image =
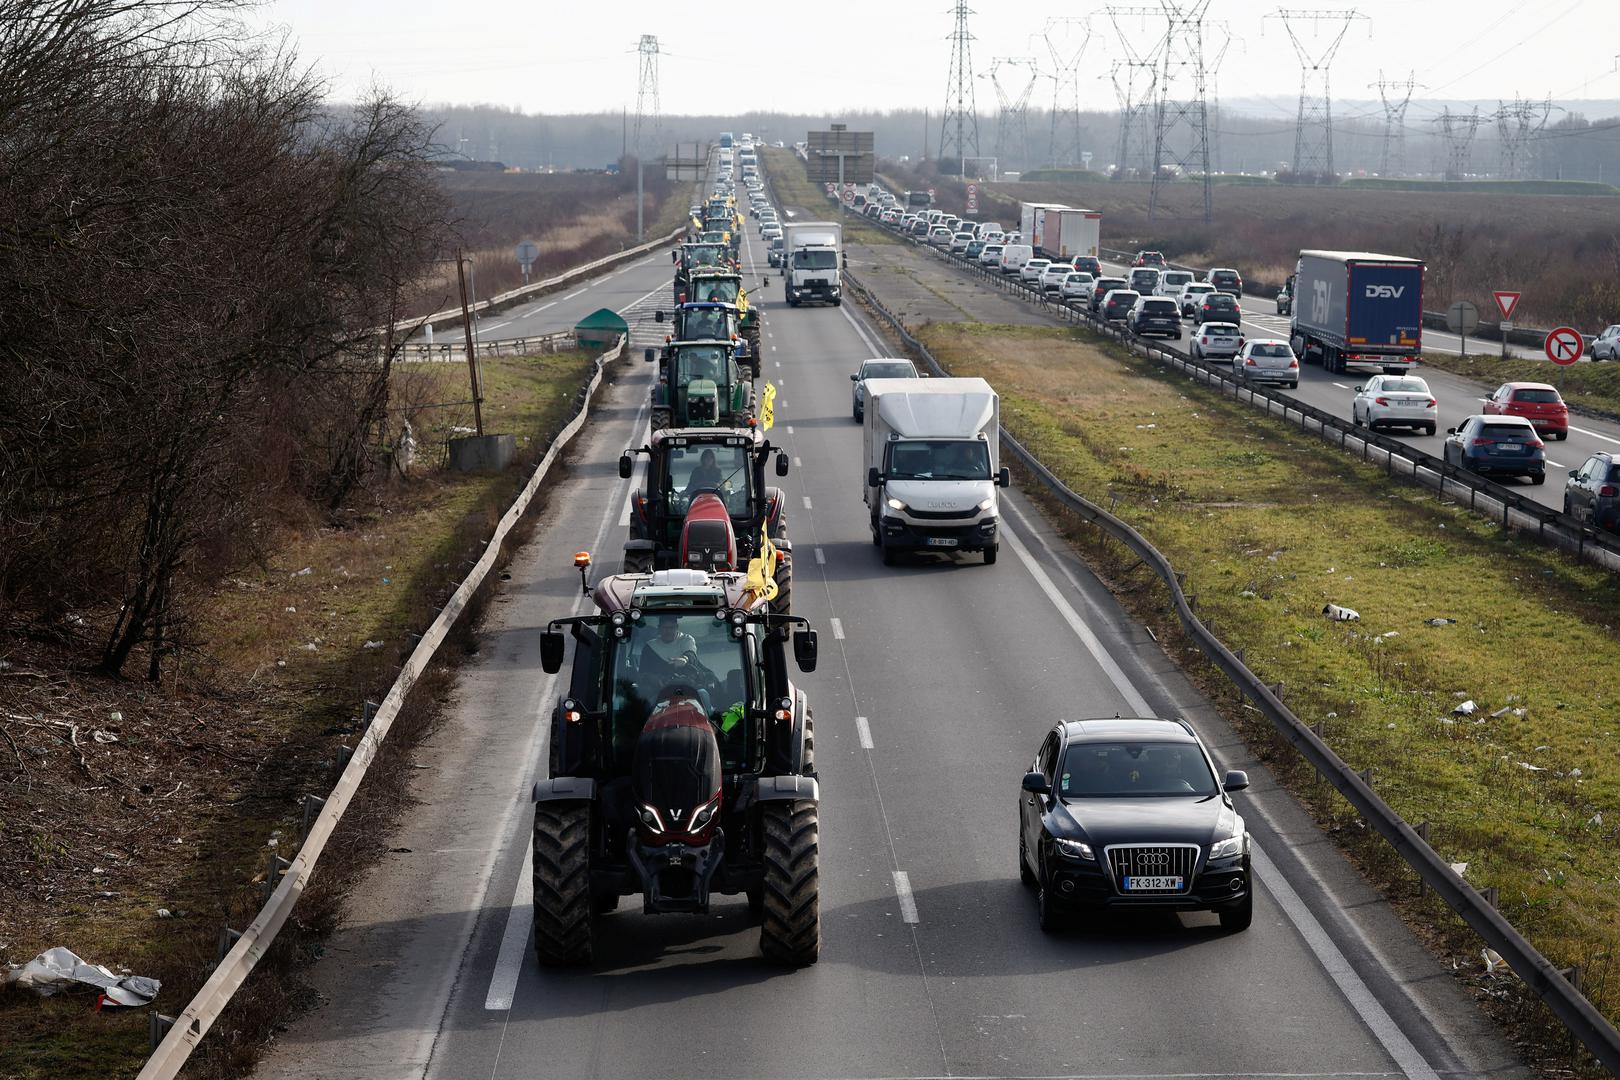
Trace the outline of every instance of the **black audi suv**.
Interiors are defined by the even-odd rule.
[[[1151,718],[1116,718],[1061,722],[1049,732],[1023,781],[1020,797],[1020,870],[1023,881],[1036,890],[1040,926],[1047,931],[1059,930],[1076,913],[1086,910],[1157,908],[1216,911],[1223,928],[1237,932],[1251,925],[1253,900],[1249,835],[1228,794],[1248,787],[1247,774],[1233,770],[1220,777],[1205,747],[1186,721]]]

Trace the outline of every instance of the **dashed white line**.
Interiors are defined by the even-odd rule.
[[[812,509],[812,499],[808,496],[804,496],[803,499],[804,508],[807,510]]]
[[[1335,381],[1330,384],[1336,387],[1348,390],[1353,388],[1345,384],[1343,384]]]
[[[834,617],[829,619],[829,623],[833,632],[835,640],[843,640],[845,636],[841,620],[840,618]]]
[[[868,750],[874,749],[874,745],[868,719],[864,716],[856,716],[855,721],[861,748]]]
[[[814,552],[815,560],[818,565],[825,565],[826,561],[824,552],[821,547],[815,547]]]
[[[896,892],[900,907],[902,920],[909,924],[916,924],[920,922],[915,900],[907,873],[901,870],[897,870],[892,872]]]
[[[567,295],[562,298],[564,300],[572,299],[582,294],[588,290],[588,286],[587,288],[582,288],[573,293]]]
[[[775,345],[771,345],[770,348],[771,351],[777,351],[777,347]],[[778,361],[778,366],[780,366],[779,363]]]
[[[787,425],[785,429],[786,433],[790,435],[794,434],[794,429],[792,425]]]
[[[1557,462],[1550,459],[1546,459],[1546,464],[1556,468],[1565,468],[1566,466],[1562,463]]]

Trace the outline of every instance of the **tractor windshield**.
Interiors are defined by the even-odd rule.
[[[700,345],[679,350],[678,369],[679,386],[686,387],[694,380],[707,379],[721,386],[728,386],[727,370],[728,350],[722,345]]]
[[[688,447],[671,447],[666,455],[667,471],[662,480],[663,493],[678,505],[686,505],[699,494],[711,492],[720,496],[731,516],[740,517],[749,514],[750,452],[746,446],[703,445]]]
[[[736,303],[739,292],[739,283],[736,279],[720,278],[698,279],[693,285],[695,302]]]
[[[752,638],[732,639],[728,625],[708,611],[700,613],[651,612],[629,624],[629,637],[615,645],[612,666],[612,731],[614,758],[628,762],[641,729],[656,703],[681,688],[697,699],[718,732],[728,761],[735,756],[735,745],[745,733],[744,711],[751,701],[748,657]]]
[[[681,337],[685,340],[723,340],[729,338],[732,331],[729,312],[720,308],[686,310],[682,325]]]
[[[688,266],[717,266],[722,264],[722,246],[718,244],[705,244],[703,245],[694,245],[688,249],[687,262]]]

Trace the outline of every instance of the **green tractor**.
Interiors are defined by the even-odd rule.
[[[736,357],[734,344],[728,340],[670,342],[652,391],[652,429],[656,431],[674,427],[746,427],[754,417],[754,397],[752,381]],[[658,350],[647,348],[643,357],[648,362],[659,360]]]
[[[672,254],[676,267],[673,285],[674,303],[679,304],[691,299],[691,276],[698,271],[707,268],[734,272],[735,265],[729,244],[722,242],[708,243],[688,243],[680,245]]]
[[[788,515],[783,490],[767,483],[767,463],[774,455],[777,478],[788,474],[789,458],[783,448],[772,445],[757,428],[692,428],[654,431],[648,445],[627,450],[618,463],[621,478],[633,476],[633,454],[648,456],[644,488],[633,492],[630,535],[625,545],[624,573],[695,566],[704,570],[738,568],[760,557],[767,540],[776,553],[775,565],[768,571],[776,586],[776,595],[769,601],[772,612],[790,614],[792,599],[792,545],[787,535]],[[703,534],[711,525],[688,527],[697,516],[692,511],[705,505],[705,495],[720,501],[708,516],[724,515],[730,521],[724,537],[729,554],[721,568],[703,557]]]
[[[748,352],[757,359],[761,353],[760,340],[759,310],[750,303],[747,290],[743,287],[741,274],[734,269],[724,268],[701,268],[691,272],[685,303],[716,303],[733,305],[738,309],[740,330],[749,347]]]
[[[735,305],[718,303],[687,303],[676,308],[667,317],[672,326],[672,333],[666,336],[662,359],[667,362],[670,348],[675,341],[700,341],[729,340],[735,343],[735,358],[747,368],[752,379],[757,380],[761,373],[761,359],[758,346],[757,318],[754,333],[750,336],[743,330],[741,313]],[[666,322],[666,313],[660,310],[655,313],[655,320],[660,323]]]

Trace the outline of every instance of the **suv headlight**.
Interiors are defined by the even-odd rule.
[[[1248,848],[1248,834],[1244,832],[1217,842],[1211,847],[1209,855],[1210,860],[1227,858],[1245,854]]]
[[[1060,838],[1054,838],[1054,843],[1059,852],[1070,857],[1093,861],[1095,857],[1091,846],[1083,842]]]
[[[900,499],[891,497],[886,500],[887,506],[891,509],[898,512],[905,512],[908,506]]]

